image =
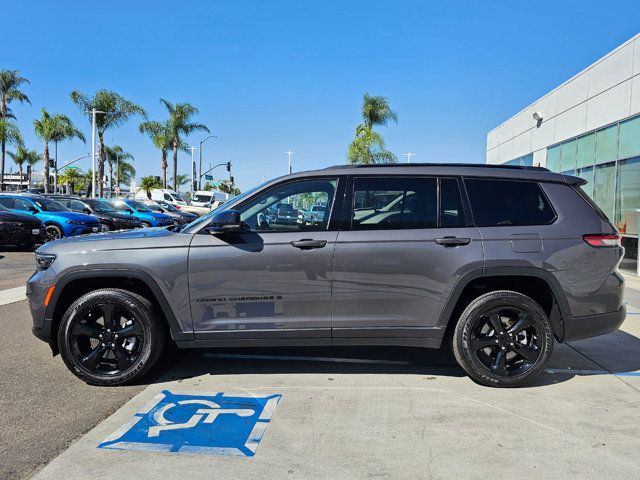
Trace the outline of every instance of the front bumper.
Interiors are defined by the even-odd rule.
[[[617,330],[626,318],[626,307],[623,305],[618,311],[602,314],[577,317],[565,317],[563,320],[564,326],[563,341],[571,341],[603,335]]]
[[[101,227],[100,224],[80,225],[68,224],[65,229],[64,236],[74,236],[86,234],[97,233],[101,231]]]
[[[44,243],[44,238],[45,228],[41,225],[31,225],[27,226],[22,226],[14,228],[0,230],[0,244],[5,245],[18,245],[29,244]],[[34,230],[38,230],[38,233],[34,234]]]

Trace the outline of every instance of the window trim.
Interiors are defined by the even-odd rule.
[[[530,223],[522,224],[500,225],[495,225],[479,226],[477,223],[474,214],[473,221],[473,225],[477,228],[494,228],[517,227],[545,226],[554,224],[559,218],[556,210],[548,195],[543,187],[544,182],[534,180],[516,179],[508,179],[496,177],[488,177],[467,176],[463,177],[463,181],[467,195],[470,207],[473,212],[473,207],[471,201],[470,196],[467,190],[467,180],[484,180],[508,182],[519,182],[536,184],[550,208],[553,214],[552,219],[546,223]]]

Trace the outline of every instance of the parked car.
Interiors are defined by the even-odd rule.
[[[299,214],[299,218],[302,222],[311,223],[317,223],[322,222],[327,211],[327,207],[323,205],[312,205],[308,210],[304,210]]]
[[[117,199],[101,199],[101,201],[107,202],[111,205],[118,211],[122,213],[128,214],[140,220],[142,228],[161,227],[173,225],[178,223],[173,218],[163,213],[155,212],[150,209],[143,203],[137,200],[129,199]]]
[[[152,200],[147,200],[141,202],[154,212],[161,213],[171,217],[174,221],[175,224],[181,225],[195,220],[199,216],[181,211],[172,205],[167,203],[161,204]]]
[[[279,203],[268,209],[268,216],[270,223],[283,224],[296,224],[298,221],[298,211],[291,204],[285,203]]]
[[[121,230],[138,228],[142,227],[140,219],[128,214],[124,214],[120,213],[111,205],[98,199],[90,198],[83,198],[72,196],[67,196],[54,195],[47,197],[53,199],[68,208],[72,211],[90,214],[99,219],[102,231]]]
[[[99,220],[95,216],[73,212],[56,201],[37,195],[25,195],[1,194],[0,203],[11,210],[16,212],[36,216],[45,226],[45,241],[51,241],[66,237],[99,232],[101,229]]]
[[[191,203],[191,205],[201,207],[210,208],[214,208],[228,201],[231,197],[229,194],[220,192],[206,191],[196,191],[193,196]]]
[[[13,212],[0,203],[0,245],[8,245],[21,247],[31,249],[37,244],[44,243],[45,227],[40,220],[32,215],[24,214]]]
[[[472,379],[485,386],[522,387],[543,371],[551,358],[555,341],[566,342],[615,331],[625,318],[624,281],[617,268],[623,252],[617,230],[581,188],[586,180],[533,167],[438,164],[343,166],[285,176],[237,196],[223,208],[180,228],[134,231],[65,239],[37,249],[38,270],[27,282],[34,334],[49,343],[75,375],[94,385],[116,385],[137,380],[158,360],[168,339],[182,348],[299,345],[390,345],[436,348],[450,345],[457,360]],[[331,215],[316,225],[270,223],[267,213],[276,204],[300,204],[310,197],[325,199]]]
[[[179,193],[171,189],[151,189],[151,200],[158,201],[162,200],[175,205],[187,205],[187,202],[181,197]],[[137,200],[147,200],[148,198],[146,192],[143,190],[138,190],[135,196]]]

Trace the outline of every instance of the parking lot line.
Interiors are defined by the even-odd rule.
[[[346,358],[323,357],[301,356],[258,355],[242,354],[225,354],[205,353],[204,358],[236,359],[257,360],[293,361],[323,362],[338,363],[371,364],[400,365],[413,365],[413,362],[396,360],[370,359]]]
[[[21,286],[14,288],[0,291],[0,306],[1,306],[21,301],[26,299],[26,286]]]

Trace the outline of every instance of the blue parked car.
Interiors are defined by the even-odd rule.
[[[122,213],[128,213],[139,219],[140,219],[142,228],[161,227],[177,224],[177,222],[171,217],[162,213],[154,212],[141,202],[131,199],[113,199],[111,200],[103,199],[103,201],[110,202],[115,209]]]
[[[32,215],[39,219],[45,226],[45,241],[50,241],[65,237],[98,232],[101,230],[100,223],[96,217],[82,213],[73,212],[57,202],[37,195],[22,195],[2,194],[0,197],[0,203],[11,210],[15,212]]]

